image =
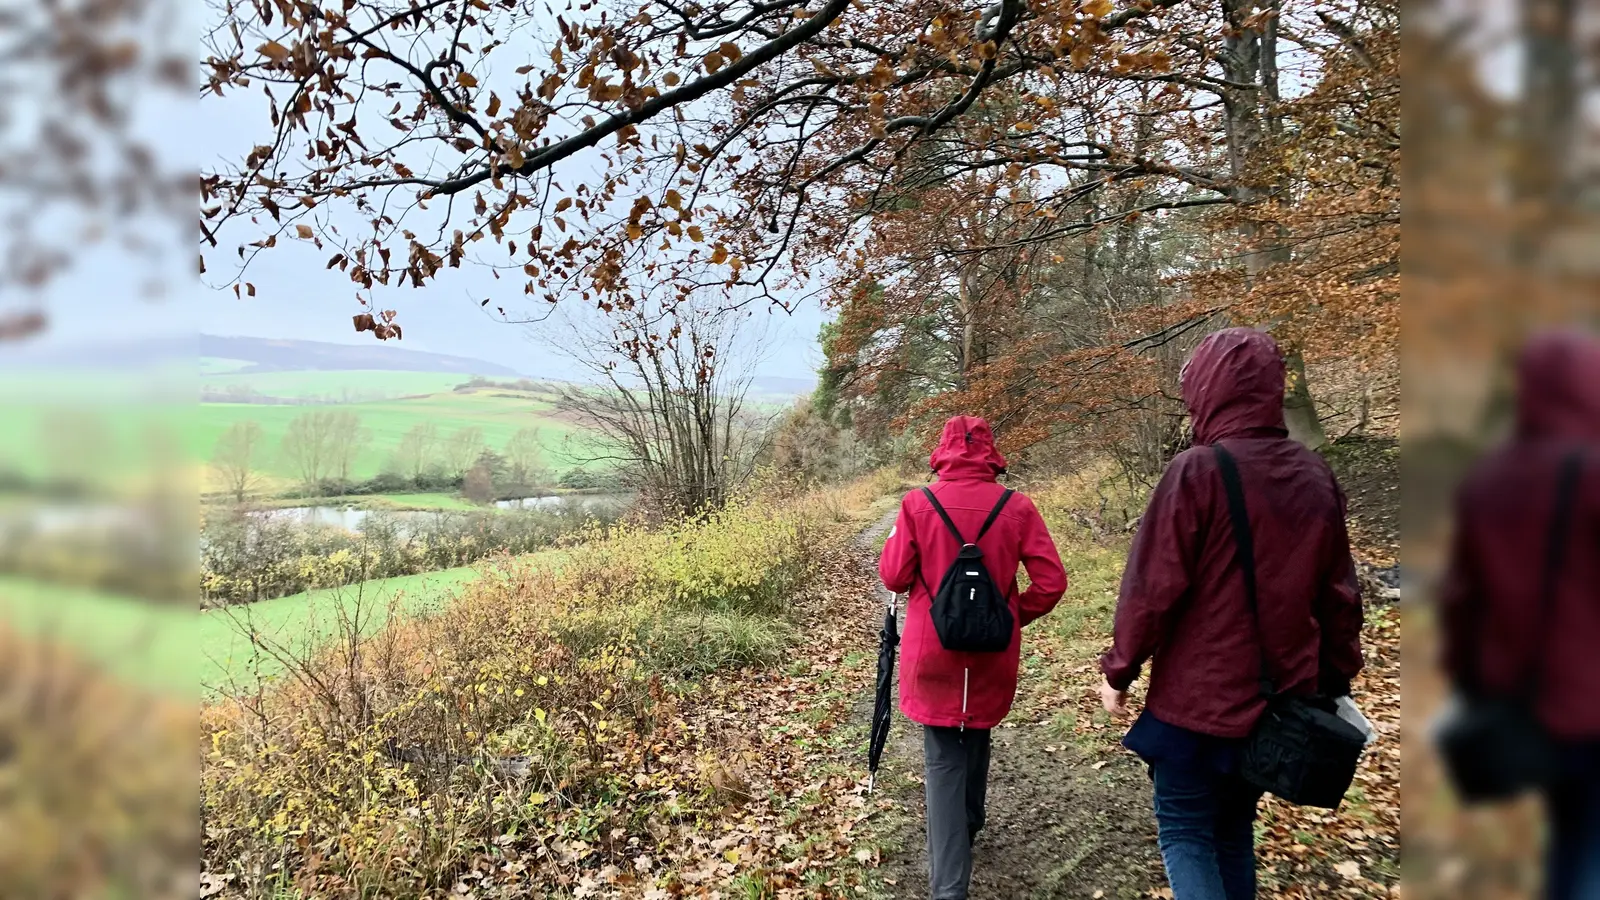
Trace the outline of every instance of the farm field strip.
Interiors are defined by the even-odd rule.
[[[242,629],[245,624],[273,642],[304,648],[306,640],[324,640],[337,629],[339,603],[350,611],[359,599],[370,614],[369,628],[380,626],[388,614],[417,614],[448,600],[455,590],[482,574],[482,564],[372,581],[336,589],[322,589],[219,610],[201,611],[189,605],[155,603],[119,595],[14,576],[0,576],[0,621],[26,635],[52,639],[70,648],[123,681],[165,694],[195,696],[225,687],[232,680],[244,685],[255,675],[274,675],[282,669],[271,657],[256,650]]]

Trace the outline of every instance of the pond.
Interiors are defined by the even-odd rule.
[[[298,524],[338,528],[350,531],[359,531],[363,522],[375,511],[349,506],[302,506],[265,510],[256,514],[294,522]],[[556,509],[569,504],[574,504],[585,510],[599,512],[603,510],[621,509],[631,500],[630,496],[618,494],[595,494],[591,495],[553,495],[502,500],[495,502],[493,508],[504,510]],[[384,515],[402,525],[427,517],[450,516],[460,511],[426,510],[386,510]]]

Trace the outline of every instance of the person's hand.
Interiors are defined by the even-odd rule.
[[[1106,711],[1114,716],[1125,717],[1130,713],[1127,705],[1128,691],[1115,689],[1107,682],[1103,681],[1100,687],[1100,693],[1103,705]]]

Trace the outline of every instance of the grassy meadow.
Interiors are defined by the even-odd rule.
[[[267,479],[267,489],[289,487],[297,477],[291,460],[281,450],[281,443],[291,421],[311,409],[348,410],[357,413],[372,438],[358,456],[350,474],[353,479],[365,479],[379,474],[409,429],[421,423],[434,423],[444,440],[462,428],[479,427],[486,446],[499,452],[520,428],[538,427],[546,453],[546,466],[557,472],[565,469],[562,450],[567,438],[578,430],[571,425],[552,417],[549,402],[493,389],[453,391],[412,398],[356,403],[309,406],[227,403],[205,403],[198,405],[197,442],[209,448],[235,422],[254,421],[261,425],[267,445],[259,468]]]
[[[220,610],[198,611],[190,604],[155,604],[146,600],[20,577],[0,575],[0,620],[21,634],[56,640],[117,679],[162,694],[185,697],[211,693],[283,671],[280,662],[254,645],[245,635],[252,630],[273,643],[300,650],[322,642],[338,631],[341,606],[347,613],[361,608],[367,632],[381,626],[392,612],[403,617],[440,605],[456,590],[479,575],[480,567],[468,566],[416,575],[376,580],[345,588],[310,591]]]
[[[554,416],[548,395],[497,388],[453,390],[471,377],[457,374],[395,371],[295,371],[248,373],[229,370],[239,360],[203,359],[198,384],[209,393],[237,383],[262,396],[292,401],[349,396],[349,402],[306,404],[193,402],[196,379],[155,381],[145,386],[91,381],[89,375],[74,372],[41,380],[25,375],[0,375],[0,469],[40,479],[92,474],[91,481],[104,487],[125,488],[127,479],[176,468],[198,472],[207,490],[215,489],[208,464],[219,437],[236,422],[255,421],[263,427],[265,440],[258,463],[262,492],[270,495],[294,486],[297,473],[280,448],[291,421],[308,410],[347,410],[357,413],[371,437],[356,459],[351,478],[364,480],[381,472],[407,431],[418,423],[433,422],[443,440],[464,427],[480,428],[487,448],[501,452],[511,437],[523,427],[538,428],[546,451],[545,466],[557,475],[571,466],[563,450],[579,429]]]
[[[203,393],[210,394],[237,391],[275,398],[363,401],[390,399],[448,392],[469,380],[471,376],[454,373],[370,370],[324,371],[317,370],[257,372],[215,368],[215,357],[210,372],[203,367],[200,385]]]

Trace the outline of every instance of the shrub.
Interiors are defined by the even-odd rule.
[[[122,897],[165,898],[194,897],[193,855],[196,837],[193,812],[195,727],[192,705],[149,698],[116,684],[96,670],[77,661],[61,646],[19,638],[0,622],[0,776],[5,788],[0,810],[0,869],[5,897]]]
[[[558,487],[571,490],[602,490],[616,487],[616,478],[608,475],[584,468],[573,468],[561,473],[556,483]]]
[[[779,506],[742,500],[702,519],[652,531],[633,524],[587,525],[554,567],[506,561],[442,611],[423,619],[391,623],[369,639],[345,639],[292,667],[288,676],[249,695],[213,705],[202,716],[207,740],[202,775],[205,868],[209,878],[231,876],[234,891],[245,895],[418,896],[447,892],[471,860],[505,855],[567,867],[557,853],[529,853],[530,848],[583,847],[584,864],[628,864],[633,851],[615,835],[642,833],[644,813],[670,798],[691,816],[697,787],[649,761],[682,738],[671,680],[778,660],[793,637],[785,613],[824,551],[848,532],[822,520],[810,504]],[[529,873],[530,884],[549,883],[547,873]]]
[[[150,502],[120,506],[59,507],[67,520],[65,527],[48,523],[51,507],[36,510],[20,505],[12,518],[0,517],[0,572],[117,593],[161,603],[192,604],[197,575],[194,563],[194,528],[188,513],[172,503]]]
[[[570,502],[547,508],[520,510],[446,511],[395,514],[376,510],[366,515],[359,532],[296,523],[278,517],[234,509],[217,512],[205,521],[201,536],[201,603],[212,606],[249,602],[315,589],[336,587],[370,579],[407,575],[470,564],[497,553],[523,554],[548,547],[591,522],[613,521],[621,510]]]

